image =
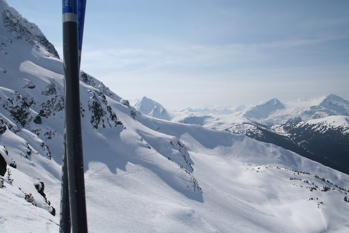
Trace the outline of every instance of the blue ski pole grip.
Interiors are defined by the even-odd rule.
[[[63,14],[68,13],[78,14],[77,13],[77,4],[76,0],[63,0]]]
[[[63,0],[63,6],[62,10],[63,14],[63,22],[73,22],[77,23],[77,1],[75,0]]]
[[[86,3],[86,0],[78,0],[78,13],[77,11],[78,17],[78,49],[81,54],[82,47],[83,37],[84,26],[85,16]]]

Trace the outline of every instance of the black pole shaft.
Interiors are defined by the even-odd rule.
[[[70,217],[69,193],[68,181],[67,166],[67,155],[65,149],[66,147],[64,142],[64,149],[62,163],[62,178],[61,197],[61,201],[60,208],[61,206],[60,217],[60,233],[70,233],[71,228]],[[65,141],[65,137],[64,135],[64,139]]]
[[[86,204],[84,178],[83,157],[81,129],[80,104],[79,70],[79,68],[77,21],[73,14],[69,14],[67,18],[63,17],[63,48],[64,62],[65,84],[65,127],[65,146],[66,146],[65,150],[67,162],[67,166],[69,197],[71,228],[73,233],[83,233],[87,232],[87,223]]]

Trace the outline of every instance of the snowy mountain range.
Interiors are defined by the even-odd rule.
[[[330,93],[329,95],[319,98],[312,99],[306,98],[299,99],[295,101],[284,103],[276,98],[254,105],[249,106],[241,105],[234,110],[230,107],[220,108],[207,108],[196,109],[188,108],[178,112],[174,112],[172,118],[177,118],[176,121],[181,120],[183,121],[185,117],[209,115],[229,115],[230,118],[239,116],[242,119],[251,121],[270,126],[281,124],[288,122],[295,122],[306,121],[312,119],[317,119],[329,116],[334,116],[338,115],[349,116],[349,101]]]
[[[201,109],[187,109],[183,111],[170,113],[172,116],[171,121],[189,124],[199,125],[207,128],[239,134],[245,135],[263,142],[275,144],[330,167],[343,172],[349,175],[349,167],[345,165],[349,163],[349,142],[348,138],[349,126],[349,101],[335,95],[331,94],[317,99],[300,99],[294,102],[284,103],[275,98],[263,103],[247,107],[241,107],[229,113],[225,111],[211,111],[207,108]]]
[[[300,99],[296,101],[283,104],[277,99],[273,99],[267,102],[253,107],[247,111],[243,113],[243,116],[253,121],[254,121],[271,126],[271,125],[282,124],[288,122],[293,122],[306,121],[312,119],[316,119],[323,118],[329,116],[334,116],[338,115],[349,116],[349,101],[342,98],[333,94],[328,95],[317,99]]]
[[[349,230],[347,215],[349,208],[348,198],[349,176],[273,144],[260,142],[249,137],[220,130],[227,122],[216,120],[215,130],[197,125],[159,119],[143,114],[96,79],[81,71],[80,78],[81,108],[84,154],[85,181],[87,201],[88,226],[90,232],[325,232],[345,232]],[[0,67],[0,173],[0,232],[58,232],[59,227],[61,166],[64,130],[63,65],[53,47],[34,24],[30,23],[7,4],[5,0],[0,0]],[[285,127],[277,130],[291,134]]]

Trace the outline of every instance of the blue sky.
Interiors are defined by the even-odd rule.
[[[82,69],[103,82],[112,90],[123,98],[130,100],[144,96],[154,99],[170,109],[181,109],[187,107],[199,107],[205,105],[233,105],[256,103],[275,97],[283,101],[294,100],[303,97],[319,97],[330,93],[337,94],[349,100],[349,1],[344,0],[154,0],[87,0],[86,24],[85,28],[82,63]],[[61,10],[61,1],[37,0],[7,0],[8,4],[14,7],[25,17],[38,25],[60,52],[62,47]]]

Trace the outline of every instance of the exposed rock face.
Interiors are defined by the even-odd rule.
[[[95,94],[94,92],[92,97],[90,97],[89,105],[89,111],[91,111],[91,118],[90,122],[95,129],[97,129],[100,127],[106,128],[107,126],[110,127],[115,127],[118,125],[122,125],[122,124],[118,119],[115,113],[107,102],[106,97],[102,92],[96,92]]]
[[[7,164],[6,161],[1,153],[0,154],[0,176],[4,176],[6,172],[7,168]]]
[[[7,129],[6,125],[3,119],[0,118],[0,134],[6,133],[5,132]]]
[[[55,208],[51,206],[51,202],[47,199],[45,192],[45,186],[44,182],[39,182],[35,184],[34,185],[39,194],[44,198],[46,203],[47,203],[49,207],[49,211],[54,217],[56,213],[56,212]]]
[[[27,123],[32,118],[30,115],[30,108],[32,104],[33,106],[34,101],[33,99],[29,99],[26,97],[24,97],[17,92],[15,92],[11,97],[7,99],[7,100],[3,105],[4,108],[10,112],[12,117],[24,127]]]

